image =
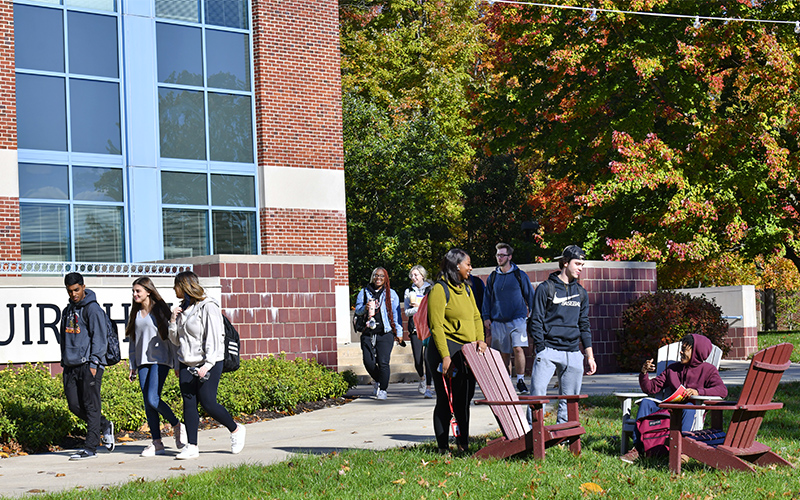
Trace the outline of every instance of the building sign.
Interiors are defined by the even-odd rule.
[[[0,364],[13,363],[60,362],[60,326],[62,313],[69,300],[65,286],[8,286],[8,283],[0,283]],[[91,289],[96,295],[97,301],[106,312],[116,327],[120,340],[122,357],[126,359],[128,355],[128,343],[125,339],[125,330],[132,306],[131,279],[116,278],[120,285],[102,286],[91,286],[92,277],[86,277],[87,289]],[[178,302],[171,287],[173,279],[154,281],[163,298],[172,306]],[[219,287],[207,288],[207,293],[219,301],[220,292]],[[53,284],[63,282],[63,278],[37,278]],[[18,278],[10,278],[18,284],[22,282]]]

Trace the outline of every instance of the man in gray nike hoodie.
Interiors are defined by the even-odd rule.
[[[585,254],[581,248],[576,245],[569,245],[558,258],[560,271],[551,274],[547,281],[537,287],[534,294],[534,306],[529,323],[535,356],[532,372],[532,395],[546,396],[547,386],[555,371],[558,377],[559,395],[575,395],[580,393],[584,368],[584,356],[580,350],[582,342],[589,369],[584,373],[591,376],[596,370],[596,363],[593,354],[591,332],[588,317],[588,294],[578,282],[585,260]],[[556,423],[562,423],[567,421],[566,401],[560,400]],[[550,297],[550,290],[554,291]]]
[[[105,312],[98,303],[94,292],[85,288],[83,277],[80,273],[68,273],[63,280],[71,301],[62,312],[60,333],[61,339],[61,365],[63,369],[63,384],[69,410],[88,424],[84,449],[71,456],[69,460],[81,460],[96,457],[96,448],[101,439],[101,428],[103,432],[103,443],[110,452],[114,450],[113,425],[101,414],[101,384],[106,360],[107,342],[107,325]]]

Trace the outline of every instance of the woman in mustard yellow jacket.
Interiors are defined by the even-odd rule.
[[[467,366],[461,353],[462,345],[477,341],[479,351],[486,351],[482,319],[467,281],[472,269],[470,257],[461,249],[450,249],[443,258],[437,283],[430,290],[428,300],[428,316],[431,333],[432,344],[428,350],[428,361],[432,370],[439,366],[439,371],[434,373],[433,379],[437,398],[433,418],[434,430],[439,452],[446,454],[449,450],[448,439],[451,419],[451,415],[455,416],[459,432],[456,436],[458,451],[466,451],[468,447],[470,403],[475,393],[475,378]]]

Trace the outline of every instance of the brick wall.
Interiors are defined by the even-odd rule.
[[[598,365],[598,373],[613,373],[617,371],[617,356],[619,349],[616,332],[622,329],[622,312],[631,301],[644,294],[657,291],[657,280],[655,264],[650,263],[588,261],[579,282],[587,290],[590,304],[589,316],[592,332],[592,340],[594,355]],[[520,266],[533,283],[545,281],[551,273],[558,270],[557,264],[529,264]],[[473,274],[482,278],[485,282],[493,268],[482,268],[474,270]],[[525,371],[529,374],[532,366],[530,353]]]
[[[257,156],[259,165],[269,166],[343,170],[343,159],[338,11],[337,1],[311,2],[303,0],[254,0],[252,4]],[[336,285],[348,285],[346,217],[345,210],[324,210],[272,207],[267,202],[260,215],[262,253],[266,255],[312,255],[335,256]],[[299,198],[303,197],[302,186],[293,186]]]
[[[285,258],[266,256],[212,256],[203,258],[192,259],[195,273],[202,277],[220,277],[222,309],[240,333],[242,356],[248,358],[284,352],[289,360],[297,357],[312,358],[333,369],[338,366],[336,333],[334,265],[331,258]]]
[[[751,355],[758,351],[758,328],[754,326],[750,327],[742,327],[730,326],[728,330],[728,339],[732,348],[724,359],[746,360]]]
[[[343,157],[341,127],[341,103],[338,16],[338,3],[334,1],[312,2],[305,0],[252,0],[254,61],[256,88],[256,100],[258,155],[259,164],[316,168],[343,169]]]
[[[17,149],[16,105],[15,88],[15,62],[13,16],[13,2],[9,0],[0,0],[0,149]]]
[[[20,227],[19,198],[0,197],[0,260],[12,260],[16,261],[21,259]]]
[[[312,255],[333,256],[335,263],[335,275],[336,285],[346,286],[348,284],[346,216],[344,211],[265,208],[261,210],[261,237],[262,253],[268,255]]]

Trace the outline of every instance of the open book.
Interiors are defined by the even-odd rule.
[[[681,403],[687,400],[688,396],[687,389],[682,385],[677,389],[669,396],[665,399],[658,402],[665,403]]]

